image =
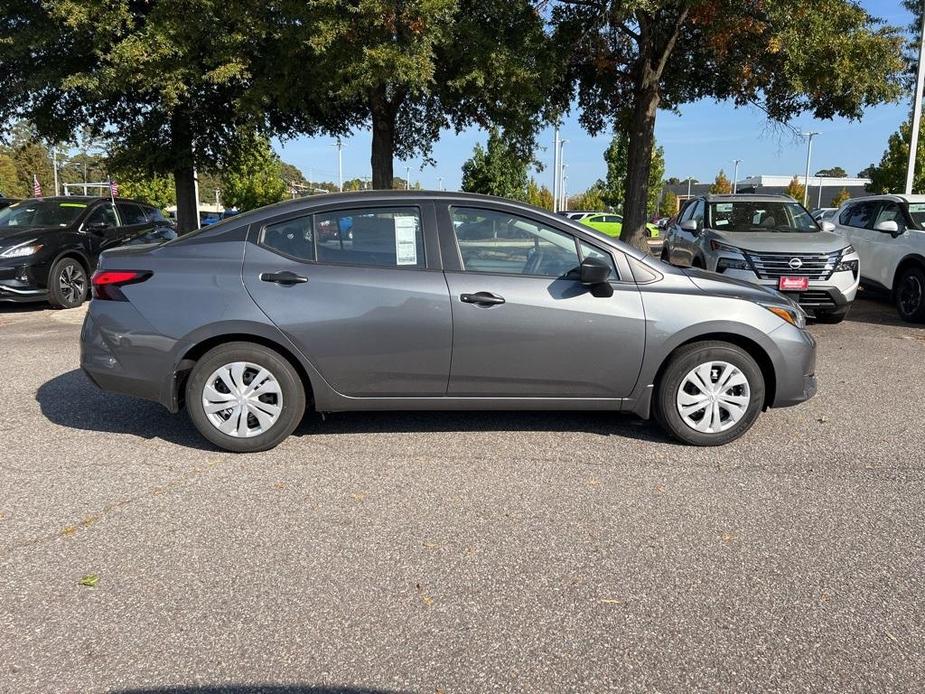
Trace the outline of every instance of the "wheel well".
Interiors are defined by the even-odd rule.
[[[765,383],[765,401],[763,407],[767,408],[774,402],[776,391],[776,378],[773,365],[767,354],[759,344],[744,336],[731,333],[708,333],[710,334],[699,335],[679,345],[665,358],[660,366],[653,382],[658,385],[664,371],[674,355],[680,348],[697,342],[718,341],[731,343],[745,350],[756,362],[761,370]]]
[[[89,278],[91,272],[88,261],[81,253],[72,250],[70,251],[66,251],[59,256],[53,261],[52,266],[61,260],[67,258],[73,259],[79,262]]]
[[[892,293],[895,298],[895,293],[898,285],[898,281],[902,273],[910,267],[918,267],[924,271],[925,271],[925,257],[917,255],[910,255],[902,259],[898,265],[893,279],[891,295]]]
[[[314,402],[312,385],[307,373],[303,366],[291,351],[273,340],[258,335],[233,333],[211,337],[191,347],[183,356],[179,362],[174,379],[173,391],[173,398],[179,408],[183,403],[185,384],[190,372],[197,361],[212,348],[228,342],[250,342],[264,346],[277,352],[291,364],[298,374],[305,390],[307,406],[312,406]]]
[[[692,267],[700,269],[706,269],[706,265],[704,260],[702,256],[696,255],[692,261]]]

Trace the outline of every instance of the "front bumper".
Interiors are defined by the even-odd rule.
[[[48,269],[46,265],[42,264],[35,265],[21,262],[16,263],[6,260],[0,266],[0,302],[11,302],[20,303],[41,302],[47,300],[47,279]]]
[[[786,324],[769,333],[779,351],[773,360],[775,375],[775,395],[771,407],[787,407],[801,403],[811,398],[817,393],[816,364],[816,341],[808,331]]]

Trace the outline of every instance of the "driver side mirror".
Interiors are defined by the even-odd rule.
[[[607,282],[611,269],[610,265],[599,258],[591,257],[586,257],[581,263],[579,268],[580,272],[580,282],[585,285],[599,285]]]
[[[836,228],[835,224],[830,221],[825,220],[820,222],[820,227],[822,231],[827,232],[835,232]]]
[[[884,233],[888,233],[895,238],[902,233],[898,224],[895,220],[886,220],[875,225],[875,230]]]
[[[680,228],[685,231],[691,232],[695,236],[699,234],[700,229],[697,221],[693,220],[686,220],[680,224]]]

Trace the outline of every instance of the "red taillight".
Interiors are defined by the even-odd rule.
[[[93,298],[103,300],[128,301],[121,290],[123,286],[140,283],[151,277],[153,273],[148,271],[111,270],[109,271],[97,271],[92,277],[91,281],[93,292]]]

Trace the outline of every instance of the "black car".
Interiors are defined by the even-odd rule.
[[[78,306],[89,297],[89,278],[96,267],[99,254],[106,249],[128,244],[156,243],[176,238],[176,230],[157,208],[138,201],[117,198],[114,205],[109,198],[68,196],[24,200],[0,210],[0,302],[26,302],[47,301],[56,307],[69,308]]]
[[[18,201],[15,199],[7,198],[0,194],[0,209],[5,208]]]

